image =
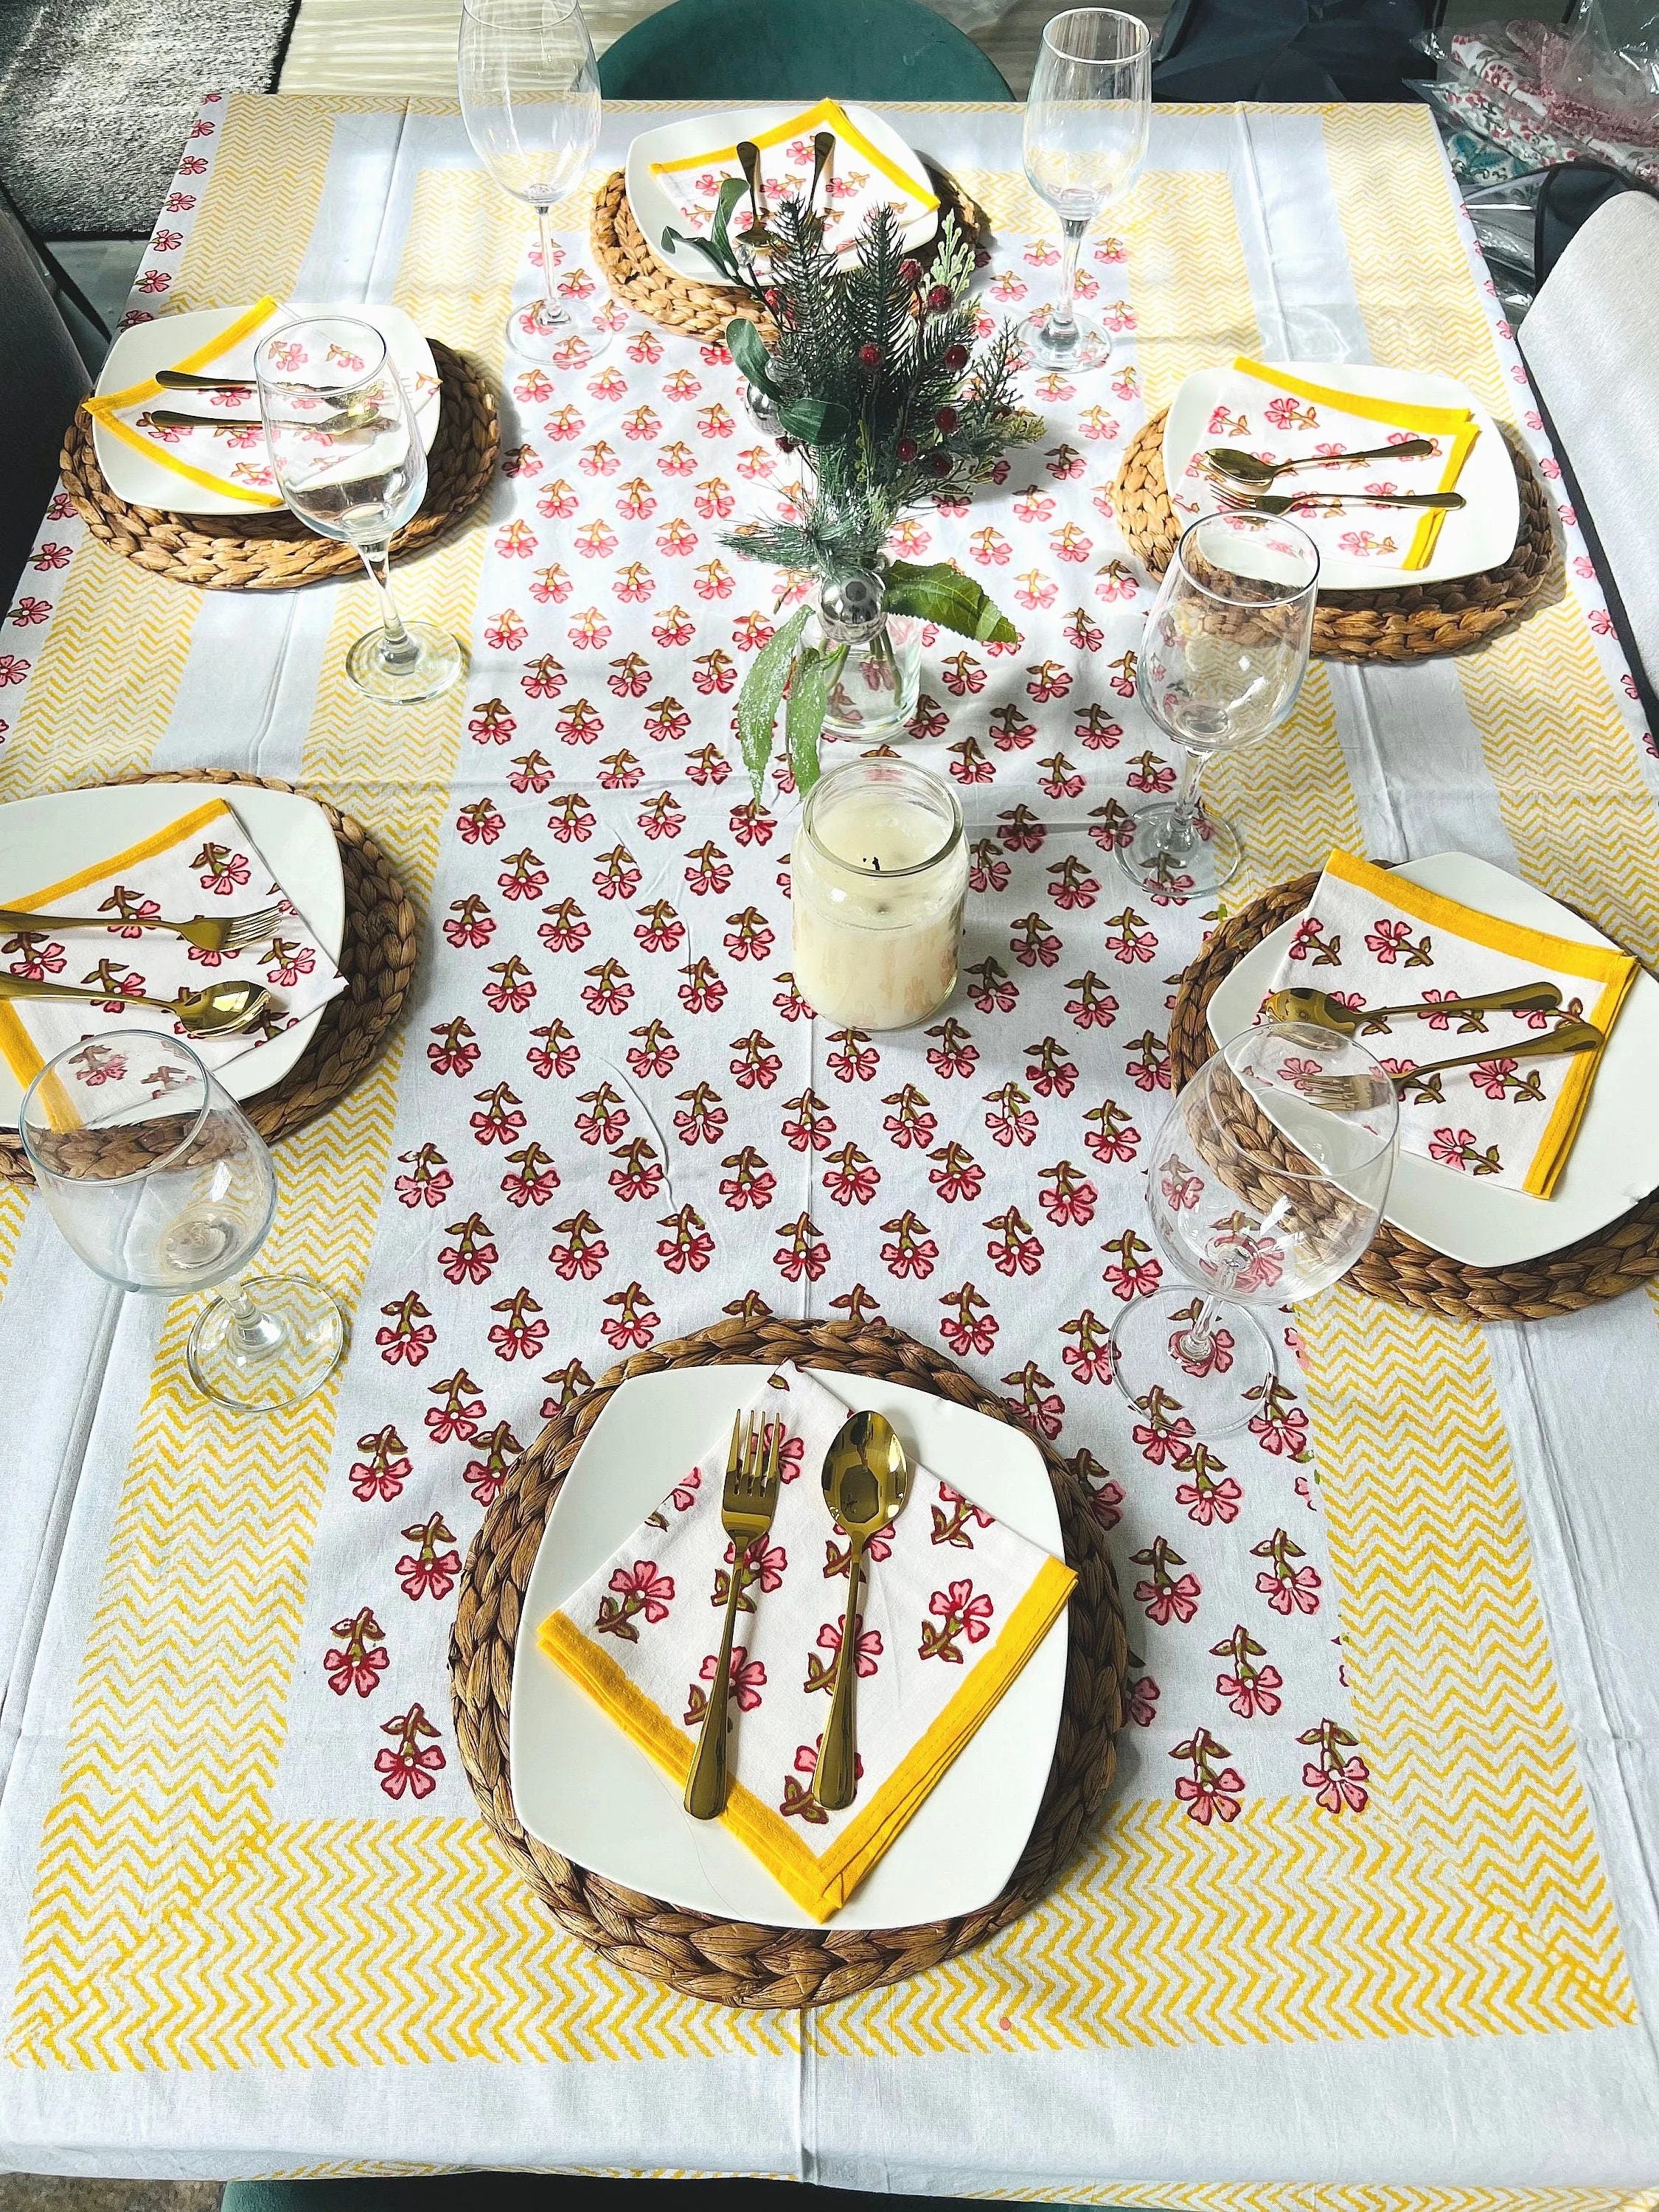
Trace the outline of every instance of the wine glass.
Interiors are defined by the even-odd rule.
[[[1243,858],[1243,841],[1232,823],[1202,809],[1198,788],[1204,765],[1215,753],[1249,742],[1279,726],[1292,712],[1306,673],[1312,633],[1320,555],[1307,534],[1281,518],[1246,513],[1212,514],[1191,525],[1181,539],[1146,624],[1138,661],[1138,696],[1142,708],[1183,750],[1182,774],[1174,799],[1145,805],[1133,811],[1119,856],[1138,886],[1158,897],[1182,899],[1211,895],[1230,881]]]
[[[39,1072],[21,1103],[20,1133],[43,1199],[65,1238],[86,1265],[124,1290],[172,1297],[225,1285],[197,1320],[186,1346],[189,1370],[198,1389],[222,1404],[258,1412],[294,1404],[317,1391],[341,1359],[348,1338],[346,1315],[331,1291],[305,1277],[264,1277],[234,1281],[265,1241],[277,1196],[271,1157],[251,1122],[186,1043],[154,1030],[125,1030],[69,1046]]]
[[[1037,365],[1073,372],[1097,368],[1109,358],[1112,345],[1106,331],[1075,313],[1074,283],[1082,239],[1106,204],[1130,185],[1146,155],[1151,119],[1151,58],[1148,27],[1137,17],[1111,9],[1085,7],[1055,15],[1046,27],[1024,115],[1022,156],[1031,188],[1060,215],[1065,244],[1059,301],[1035,312],[1020,325],[1021,341]]]
[[[435,697],[451,688],[464,671],[464,653],[455,636],[438,625],[400,618],[389,582],[390,540],[419,508],[427,486],[427,460],[409,398],[378,329],[354,319],[332,315],[290,325],[263,341],[254,356],[258,396],[270,462],[285,502],[313,531],[355,547],[377,589],[383,627],[356,640],[346,655],[346,673],[360,690],[378,700],[408,704]]]
[[[508,315],[507,341],[516,355],[543,366],[580,369],[605,349],[611,333],[604,322],[577,323],[551,296],[556,257],[550,222],[550,207],[580,180],[597,144],[602,118],[598,68],[587,27],[577,0],[465,0],[459,37],[459,70],[461,105],[470,141],[481,162],[504,190],[537,209],[544,293]]]
[[[1368,1050],[1340,1032],[1309,1023],[1265,1023],[1232,1039],[1206,1062],[1177,1096],[1148,1153],[1148,1201],[1154,1236],[1165,1261],[1188,1279],[1127,1300],[1113,1328],[1110,1348],[1114,1382],[1157,1431],[1182,1420],[1174,1441],[1223,1436],[1271,1407],[1283,1391],[1273,1337],[1251,1309],[1276,1308],[1326,1288],[1355,1264],[1372,1240],[1389,1189],[1396,1149],[1399,1104],[1392,1080]]]

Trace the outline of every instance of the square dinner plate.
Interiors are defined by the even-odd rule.
[[[635,137],[629,148],[625,167],[625,188],[633,216],[655,260],[678,275],[716,290],[726,289],[705,256],[687,244],[665,248],[662,238],[665,227],[679,228],[682,216],[652,172],[652,164],[676,161],[744,140],[753,140],[814,104],[799,100],[764,104],[675,122]],[[844,101],[842,107],[849,123],[924,197],[933,197],[933,188],[919,156],[880,115],[860,105]],[[906,247],[923,243],[933,236],[939,218],[932,210],[915,219],[900,234]]]
[[[759,1364],[708,1364],[631,1378],[615,1392],[587,1436],[550,1515],[522,1605],[510,1714],[510,1779],[518,1819],[538,1839],[593,1872],[680,1907],[772,1925],[818,1926],[720,1822],[696,1822],[684,1810],[678,1789],[538,1647],[536,1632],[544,1618],[593,1573],[665,1496],[684,1468],[688,1441],[700,1452],[720,1437],[773,1370]],[[830,1924],[851,1928],[903,1926],[969,1912],[997,1897],[1030,1834],[1051,1765],[1064,1696],[1068,1630],[1063,1609],[1042,1643],[900,1836]],[[814,1377],[849,1408],[878,1410],[890,1420],[910,1453],[1027,1538],[1062,1557],[1059,1517],[1042,1456],[1016,1428],[905,1385],[814,1368]]]
[[[337,846],[328,817],[314,801],[301,795],[242,786],[153,782],[103,787],[47,794],[0,807],[0,907],[144,840],[208,799],[228,803],[315,936],[337,962],[344,933],[344,889]],[[321,1007],[279,1036],[247,1051],[215,1072],[217,1081],[238,1100],[256,1097],[283,1078],[299,1060],[323,1015]],[[9,1066],[0,1059],[0,1125],[15,1129],[23,1094]]]
[[[1469,1265],[1496,1268],[1538,1258],[1605,1227],[1659,1186],[1659,981],[1639,969],[1607,1042],[1575,1142],[1553,1196],[1547,1200],[1454,1172],[1402,1150],[1398,1156],[1383,1218],[1431,1249]],[[1450,853],[1407,862],[1396,872],[1407,879],[1494,917],[1578,942],[1609,945],[1612,942],[1571,909],[1508,872],[1472,855]],[[1207,1012],[1208,1028],[1218,1045],[1252,1026],[1297,923],[1293,916],[1241,960],[1213,994]]]
[[[1310,382],[1364,397],[1418,405],[1468,408],[1481,432],[1465,462],[1456,486],[1468,505],[1446,515],[1431,558],[1423,568],[1409,570],[1322,551],[1319,581],[1321,591],[1364,590],[1435,583],[1486,571],[1504,562],[1513,550],[1520,523],[1519,490],[1509,449],[1492,416],[1468,389],[1447,375],[1345,362],[1270,363]],[[1198,371],[1182,383],[1167,412],[1163,446],[1166,484],[1176,485],[1200,447],[1214,442],[1206,428],[1229,373],[1224,366]],[[1206,511],[1219,511],[1215,487],[1205,480],[1198,487]],[[1286,480],[1299,487],[1315,487],[1322,473],[1314,469]]]
[[[248,310],[246,303],[162,316],[117,334],[94,387],[99,397],[125,391],[184,358],[228,328]],[[94,448],[106,482],[118,498],[131,504],[195,514],[248,514],[249,502],[198,486],[126,444],[94,418]],[[394,365],[410,389],[417,374],[437,380],[436,367],[428,341],[405,312],[389,303],[325,305],[289,303],[284,311],[292,323],[320,314],[345,314],[380,330]],[[435,437],[441,406],[441,392],[432,388],[414,410],[423,447],[429,452]],[[182,412],[197,411],[198,396],[185,392],[171,396]],[[258,414],[258,392],[248,392],[246,415]]]

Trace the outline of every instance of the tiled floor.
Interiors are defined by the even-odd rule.
[[[0,2173],[0,2212],[216,2212],[222,2185],[216,2182],[149,2183],[106,2179],[70,2179],[21,2173]]]

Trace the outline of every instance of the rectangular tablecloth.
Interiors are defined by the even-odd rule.
[[[373,616],[366,583],[282,595],[196,594],[111,556],[58,504],[0,631],[0,798],[132,769],[222,765],[299,780],[380,836],[428,917],[412,1008],[394,1048],[334,1113],[283,1147],[272,1264],[318,1271],[350,1302],[356,1339],[338,1382],[293,1414],[248,1424],[192,1396],[180,1356],[191,1310],[119,1298],[75,1264],[40,1207],[0,1196],[4,1793],[0,1801],[0,2156],[11,2166],[166,2174],[495,2164],[653,2172],[759,2171],[854,2185],[1140,2204],[1613,2207],[1659,2173],[1653,1742],[1659,1591],[1650,1559],[1659,1347],[1647,1292],[1547,1325],[1480,1328],[1333,1291],[1296,1314],[1304,1381],[1202,1462],[1114,1398],[1100,1354],[1112,1313],[1154,1279],[1139,1160],[1167,1096],[1167,1010],[1206,918],[1133,894],[1111,854],[1114,810],[1170,785],[1176,764],[1133,702],[1133,655],[1149,594],[1111,514],[1123,443],[1192,368],[1234,356],[1435,367],[1459,375],[1557,472],[1424,111],[1370,107],[1157,111],[1146,173],[1082,266],[1119,353],[1093,380],[1029,379],[1045,434],[967,510],[907,520],[900,550],[982,576],[1021,631],[1006,653],[941,638],[925,658],[920,757],[957,779],[973,850],[964,988],[927,1031],[871,1039],[803,1018],[787,974],[790,792],[750,806],[730,726],[734,690],[771,620],[770,577],[721,547],[773,465],[718,355],[633,325],[594,371],[544,377],[501,360],[504,307],[534,282],[523,214],[477,171],[452,109],[243,97],[207,101],[140,276],[135,313],[279,296],[391,300],[504,376],[505,465],[487,516],[400,574],[405,606],[455,624],[473,656],[465,689],[422,708],[377,709],[345,684],[343,649]],[[879,1313],[956,1355],[1059,1444],[1113,1534],[1135,1660],[1119,1784],[1079,1869],[1040,1908],[969,1957],[817,2014],[732,2014],[660,1990],[588,1955],[518,1885],[475,1813],[451,1735],[445,1662],[453,1571],[518,1445],[610,1362],[745,1304],[812,1317]],[[1316,665],[1290,727],[1213,774],[1250,847],[1238,899],[1347,848],[1385,860],[1461,848],[1571,896],[1650,961],[1659,952],[1659,774],[1581,537],[1564,510],[1565,568],[1528,620],[1472,655],[1401,671]],[[1017,110],[913,109],[894,120],[987,204],[997,228],[987,301],[1012,313],[1053,280],[1054,222],[1019,180]],[[586,192],[558,210],[562,285],[590,293]],[[608,112],[597,179],[651,112]]]

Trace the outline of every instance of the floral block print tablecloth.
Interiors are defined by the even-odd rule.
[[[788,873],[798,799],[776,775],[755,803],[732,733],[736,687],[774,621],[771,580],[720,542],[776,475],[721,350],[628,322],[602,363],[556,375],[501,362],[505,307],[538,281],[520,210],[478,173],[453,110],[242,96],[207,102],[140,277],[133,313],[278,296],[390,299],[502,376],[505,464],[488,514],[403,574],[404,602],[467,637],[465,689],[422,708],[377,710],[345,684],[343,652],[370,617],[366,584],[283,595],[192,594],[112,557],[55,505],[0,634],[0,798],[140,767],[229,765],[296,779],[373,827],[428,915],[423,965],[400,1041],[333,1114],[284,1146],[270,1265],[317,1270],[351,1303],[355,1342],[338,1383],[295,1413],[251,1425],[195,1399],[182,1365],[190,1314],[103,1291],[19,1192],[0,1199],[0,1360],[17,1382],[4,1443],[3,1638],[0,2136],[13,2166],[204,2174],[479,2163],[641,2172],[754,2171],[879,2187],[1138,2204],[1612,2206],[1650,2180],[1659,2153],[1659,1939],[1647,1862],[1658,1601],[1643,1554],[1659,1347],[1646,1294],[1547,1326],[1486,1330],[1396,1310],[1340,1288],[1282,1318],[1289,1375],[1218,1441],[1159,1398],[1133,1413],[1107,1379],[1110,1317],[1158,1280],[1140,1166],[1168,1093],[1169,1003],[1212,916],[1132,891],[1115,858],[1124,811],[1177,773],[1133,694],[1148,590],[1116,531],[1110,490],[1125,441],[1191,368],[1231,359],[1370,359],[1456,374],[1559,475],[1424,112],[1382,108],[1158,110],[1146,173],[1084,253],[1085,291],[1119,349],[1094,379],[1030,378],[1045,433],[976,497],[907,517],[895,544],[981,576],[1018,627],[1011,649],[929,641],[915,750],[961,793],[973,865],[962,989],[924,1030],[875,1037],[816,1021],[790,975]],[[474,1810],[451,1734],[445,1650],[461,1557],[520,1447],[612,1361],[715,1317],[757,1311],[886,1317],[956,1356],[1060,1451],[1115,1546],[1134,1662],[1115,1799],[1067,1881],[994,1942],[918,1980],[811,2015],[722,2014],[597,1961],[562,1934],[501,1862]],[[1385,860],[1461,847],[1569,896],[1649,960],[1659,951],[1655,763],[1583,540],[1564,508],[1564,574],[1539,611],[1477,653],[1404,672],[1316,667],[1291,726],[1214,776],[1250,846],[1243,896],[1348,850]],[[1020,182],[1016,110],[895,109],[894,120],[991,209],[987,319],[1044,296],[1060,258],[1052,221]],[[592,187],[660,111],[617,109],[588,185],[557,211],[559,290],[597,298],[585,233]]]

